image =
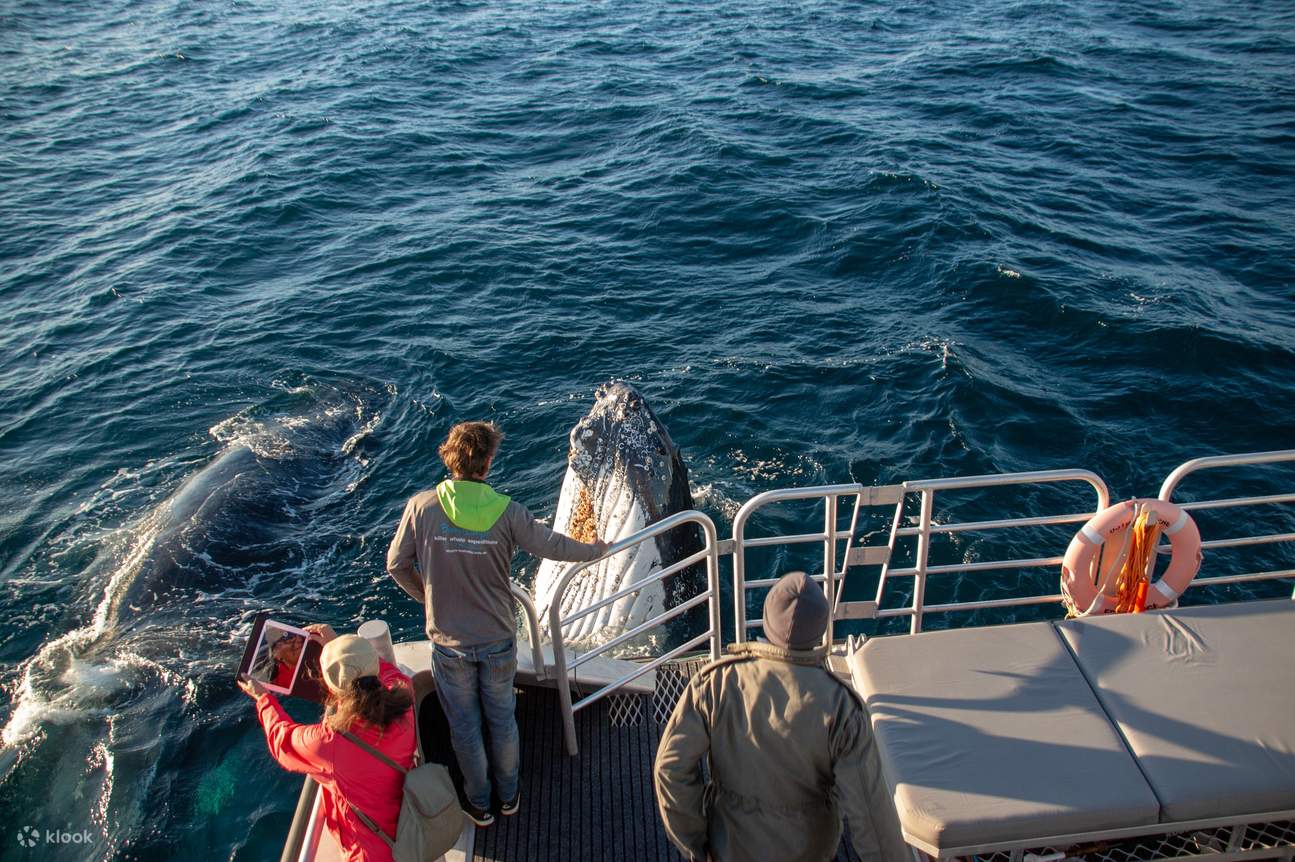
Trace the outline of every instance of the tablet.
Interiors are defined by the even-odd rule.
[[[239,676],[254,679],[271,692],[303,698],[319,702],[323,700],[324,694],[319,666],[319,659],[322,646],[317,638],[304,629],[270,618],[267,611],[257,614],[239,670]]]

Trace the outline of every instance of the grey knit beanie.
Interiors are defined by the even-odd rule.
[[[763,613],[763,626],[766,639],[774,645],[795,650],[814,649],[820,645],[828,623],[829,611],[828,602],[821,588],[803,572],[792,572],[781,577],[770,590],[766,597]]]

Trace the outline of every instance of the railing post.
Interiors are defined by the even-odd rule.
[[[836,608],[835,571],[836,565],[837,495],[828,493],[825,498],[825,540],[823,560],[824,564],[824,592],[829,604],[828,624],[824,636],[824,646],[831,647],[834,631]]]
[[[550,630],[553,644],[555,667],[557,677],[556,681],[563,721],[564,735],[567,753],[574,757],[578,752],[568,670],[560,622],[559,594],[555,592],[550,608]]]
[[[540,643],[541,637],[537,611],[533,602],[528,594],[515,584],[511,584],[511,591],[515,600],[522,606],[528,625],[532,657],[532,662],[537,679],[542,680],[547,679],[547,670],[544,665],[542,648]]]
[[[921,508],[915,566],[913,601],[914,610],[911,624],[910,633],[915,634],[921,631],[930,541],[934,491],[930,489],[922,490]]]
[[[744,536],[745,524],[751,510],[752,501],[748,500],[739,510],[734,519],[733,530],[734,543],[733,558],[733,582],[735,613],[735,643],[740,644],[746,642],[747,636],[745,596],[745,553]]]
[[[901,492],[894,511],[887,545],[888,551],[886,560],[882,565],[876,590],[875,601],[878,609],[882,608],[883,596],[887,580],[898,541],[898,535],[903,517],[903,513],[908,491],[905,490]]]
[[[709,599],[708,604],[708,612],[710,620],[711,638],[710,652],[712,661],[720,659],[722,652],[722,642],[719,576],[718,565],[718,537],[713,523],[708,517],[702,524],[703,531],[710,550],[706,558]]]
[[[848,579],[849,560],[854,547],[855,536],[858,529],[859,516],[864,505],[864,494],[861,492],[855,495],[855,500],[848,532],[845,538],[844,552],[845,556],[841,568],[841,577],[832,600],[832,618],[835,620],[840,604],[843,600],[844,587]]]

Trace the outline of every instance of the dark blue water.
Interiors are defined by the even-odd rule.
[[[0,678],[6,689],[0,798],[6,834],[23,825],[90,832],[93,845],[23,848],[4,834],[0,858],[277,858],[299,783],[270,765],[248,704],[229,684],[230,663],[252,612],[271,605],[297,621],[387,618],[401,638],[418,633],[418,612],[382,574],[384,548],[405,496],[441,478],[433,449],[454,420],[490,417],[507,431],[496,483],[540,513],[552,513],[565,461],[565,436],[603,380],[620,375],[640,386],[682,447],[699,503],[726,528],[739,502],[768,487],[1080,466],[1100,472],[1116,495],[1154,494],[1164,473],[1191,456],[1295,446],[1295,9],[1285,2],[681,3],[325,3],[11,0],[0,13]],[[208,465],[245,445],[259,465],[180,531],[165,532],[165,504]],[[106,618],[105,596],[143,570],[175,582],[126,620]],[[942,589],[963,599],[996,594],[1012,583],[961,579]],[[957,559],[984,558],[974,543],[945,551]]]

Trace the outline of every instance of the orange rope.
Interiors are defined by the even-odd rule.
[[[1159,522],[1148,524],[1149,512],[1143,511],[1130,527],[1130,539],[1128,553],[1116,580],[1117,595],[1115,612],[1119,613],[1142,612],[1145,606],[1150,574],[1154,566],[1155,553],[1163,526]]]

